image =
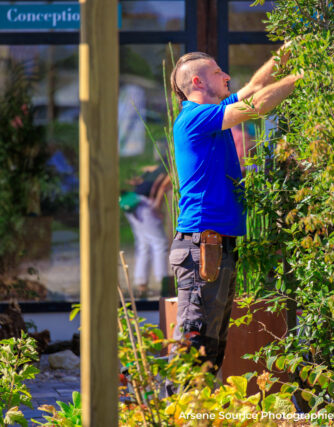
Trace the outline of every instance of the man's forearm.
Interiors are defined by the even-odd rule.
[[[274,79],[273,74],[278,65],[277,61],[277,57],[281,57],[279,64],[279,66],[285,65],[290,54],[290,52],[286,50],[287,45],[285,44],[278,49],[276,57],[272,57],[261,67],[255,73],[251,79],[249,84],[255,88],[255,92],[259,90],[266,86],[275,82],[275,77]],[[285,51],[285,53],[281,53]]]
[[[294,88],[294,84],[301,76],[290,75],[286,77],[267,86],[256,93],[253,98],[252,102],[257,113],[261,115],[266,114],[282,102],[285,98],[289,96],[292,92]]]
[[[252,97],[248,97],[246,103],[241,101],[227,105],[225,112],[222,125],[222,130],[229,129],[238,124],[250,119],[254,118],[254,114],[263,115],[269,112],[283,101],[287,97],[292,93],[296,80],[303,77],[303,71],[298,76],[290,75],[263,88],[257,92]]]
[[[278,57],[273,57],[266,62],[261,68],[257,70],[249,82],[243,88],[238,91],[238,97],[239,101],[248,98],[253,95],[260,90],[269,85],[275,82],[273,75],[275,68],[280,67],[286,63],[288,58],[291,52],[287,49],[290,43],[290,41],[281,47],[277,52],[277,56],[281,58],[279,63],[274,59]]]

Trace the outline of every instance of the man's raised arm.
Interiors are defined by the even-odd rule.
[[[257,70],[251,79],[243,88],[238,91],[238,100],[240,101],[251,96],[266,86],[275,82],[275,79],[272,75],[274,71],[278,64],[277,61],[277,57],[280,57],[280,66],[285,65],[290,54],[290,52],[288,49],[290,42],[287,42],[277,50],[277,55],[272,57],[261,67]]]
[[[265,87],[254,94],[253,98],[248,98],[250,106],[241,101],[227,106],[225,110],[222,126],[223,130],[228,129],[251,118],[256,114],[262,115],[267,113],[281,103],[293,90],[295,81],[302,77],[302,73],[301,75],[290,75]]]

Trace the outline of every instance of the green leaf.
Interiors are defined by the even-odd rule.
[[[266,412],[271,412],[275,407],[276,400],[276,396],[273,394],[266,396],[262,403],[263,411]]]
[[[30,421],[38,425],[45,425],[45,423],[43,422],[38,421],[32,418]]]
[[[161,329],[157,328],[154,328],[153,331],[154,334],[158,336],[157,337],[160,339],[164,339],[165,338],[163,332],[162,333]]]
[[[70,316],[69,317],[70,321],[73,321],[78,314],[80,313],[81,309],[79,306],[78,308],[74,308],[70,313]]]
[[[77,408],[81,408],[81,394],[79,392],[75,391],[72,393],[72,397],[74,405]]]
[[[307,401],[308,403],[311,400],[312,396],[312,395],[311,391],[310,391],[306,389],[304,389],[301,394],[303,399]]]
[[[318,406],[323,403],[324,400],[323,397],[319,396],[315,397],[313,397],[309,400],[309,404],[310,404],[312,410],[318,409],[317,408]]]
[[[332,379],[329,384],[328,389],[328,391],[332,398],[333,396],[334,398],[334,384],[333,379]]]
[[[275,356],[270,356],[267,360],[266,362],[268,370],[270,371],[272,370],[272,366],[276,359],[277,359],[277,355],[273,355]]]
[[[308,372],[309,372],[311,368],[312,367],[307,365],[305,366],[304,366],[301,370],[299,374],[300,377],[303,381],[307,381],[306,380],[308,376]]]
[[[320,374],[319,379],[318,377],[318,382],[322,388],[327,388],[329,384],[330,379],[329,378],[326,374]]]
[[[35,377],[40,371],[38,368],[33,365],[29,365],[27,364],[26,366],[25,364],[20,372],[20,375],[25,379],[34,379]]]
[[[327,413],[329,413],[333,414],[334,412],[334,404],[330,404],[325,406],[325,411],[326,409]]]
[[[252,354],[245,354],[240,358],[244,359],[248,359],[252,360],[254,357],[254,355]]]
[[[71,410],[70,406],[65,403],[61,401],[58,401],[56,402],[61,409],[65,414],[70,414]]]
[[[247,385],[247,379],[241,376],[231,376],[227,378],[227,383],[235,387],[239,393],[241,393],[242,397],[246,395]]]
[[[242,375],[246,378],[247,382],[249,382],[252,378],[257,376],[258,373],[255,371],[251,372],[248,372]]]
[[[4,423],[7,424],[12,425],[16,423],[24,427],[28,427],[28,423],[23,414],[18,408],[19,407],[13,407],[7,411],[4,419]]]
[[[275,364],[278,369],[283,370],[284,368],[286,357],[284,356],[279,356],[276,361]]]
[[[286,383],[281,386],[281,392],[284,393],[293,393],[299,388],[298,383],[294,382],[295,383]]]
[[[314,385],[318,380],[321,374],[321,371],[317,371],[316,369],[312,371],[311,371],[308,378],[308,381],[310,385]]]
[[[258,405],[258,404],[260,401],[261,397],[261,393],[259,391],[257,394],[249,396],[246,400],[245,402],[248,402],[252,404],[253,405]]]

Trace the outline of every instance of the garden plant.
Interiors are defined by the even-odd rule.
[[[197,363],[203,350],[197,351],[190,347],[189,337],[174,343],[179,350],[171,362],[160,356],[160,351],[169,344],[157,327],[146,323],[138,317],[129,281],[132,311],[127,304],[119,287],[122,306],[119,312],[120,402],[120,426],[172,426],[277,425],[277,419],[285,419],[290,423],[299,420],[315,425],[333,425],[334,404],[333,337],[334,315],[334,146],[333,82],[334,68],[334,6],[330,0],[277,0],[275,9],[268,14],[267,27],[271,41],[290,41],[290,58],[282,72],[285,75],[303,70],[304,78],[298,81],[293,95],[284,101],[274,112],[276,128],[266,135],[263,126],[257,131],[256,146],[246,163],[248,169],[245,179],[245,198],[249,215],[248,235],[238,243],[240,255],[239,274],[239,288],[253,292],[253,298],[246,299],[249,312],[243,321],[250,322],[252,301],[261,296],[268,300],[268,311],[278,311],[286,307],[288,332],[284,338],[276,339],[269,345],[244,357],[265,363],[266,369],[263,373],[246,373],[242,376],[228,378],[227,385],[222,385],[210,374],[210,365]],[[75,394],[73,406],[60,404],[61,411],[44,407],[52,414],[45,425],[55,425],[60,420],[65,425],[80,425],[80,398]],[[176,100],[172,97],[172,107],[169,111],[166,132],[170,153],[167,167],[174,185],[174,202],[170,210],[176,219],[178,191],[174,160],[171,128],[178,111]],[[166,377],[179,385],[179,393],[167,399],[162,396]],[[251,396],[247,395],[247,384],[252,376],[256,376],[259,392]],[[276,370],[290,373],[291,381],[283,384],[275,375]],[[9,411],[20,403],[7,399],[3,410]],[[279,393],[271,393],[273,383],[281,384]],[[280,418],[272,419],[264,414],[280,414]],[[123,267],[127,278],[127,266],[122,256]],[[253,7],[264,1],[256,0]]]
[[[333,109],[334,87],[333,74],[334,70],[333,45],[334,8],[332,2],[319,0],[278,0],[274,11],[268,15],[267,27],[271,41],[290,41],[291,55],[282,75],[303,70],[304,78],[298,81],[293,95],[275,109],[277,127],[267,136],[263,131],[258,133],[256,153],[245,161],[249,169],[245,179],[245,199],[255,227],[245,240],[239,241],[239,247],[242,270],[247,272],[246,280],[257,285],[258,294],[271,299],[267,310],[275,311],[287,307],[289,331],[285,338],[274,342],[249,358],[266,360],[268,369],[276,368],[288,371],[297,382],[301,392],[296,392],[297,406],[300,410],[313,412],[322,411],[333,412],[334,384],[333,362],[334,290],[334,188],[333,184],[334,170],[334,118]]]
[[[38,374],[39,369],[32,364],[38,360],[38,353],[36,349],[36,341],[22,332],[21,338],[12,338],[0,341],[0,426],[5,427],[11,425],[29,426],[19,406],[23,405],[32,408],[31,395],[25,382],[26,380],[33,379]]]
[[[333,355],[334,297],[333,287],[334,273],[334,196],[333,113],[334,81],[333,39],[334,13],[333,3],[325,0],[278,0],[272,12],[268,13],[267,28],[272,42],[289,42],[290,58],[278,78],[291,73],[304,72],[304,78],[298,81],[293,95],[276,108],[271,117],[276,123],[275,129],[266,134],[264,126],[265,117],[259,117],[254,110],[254,120],[258,121],[255,146],[246,162],[247,170],[244,193],[248,212],[248,232],[245,238],[239,239],[238,246],[240,258],[238,280],[239,293],[251,293],[255,299],[261,297],[268,300],[268,311],[278,311],[286,308],[288,332],[284,339],[277,339],[254,355],[244,355],[255,361],[262,361],[270,371],[281,370],[288,372],[294,385],[288,388],[294,395],[294,400],[297,410],[312,414],[332,413],[334,393]],[[168,110],[168,124],[166,132],[171,160],[168,167],[174,187],[174,201],[178,199],[178,186],[173,159],[172,124],[178,113],[177,104],[172,94],[172,108]],[[248,302],[249,312],[243,322],[251,322],[251,298]],[[171,209],[175,220],[177,208],[174,203]],[[322,425],[324,421],[313,418],[313,422]],[[254,7],[264,0],[253,2]]]
[[[82,426],[82,417],[81,400],[81,396],[79,392],[75,391],[72,394],[72,399],[73,403],[69,402],[67,404],[61,401],[57,401],[57,405],[61,408],[58,410],[52,405],[43,405],[37,409],[41,410],[41,411],[49,413],[51,415],[43,415],[46,421],[46,423],[33,420],[37,425],[48,426],[58,426],[67,427]]]
[[[34,80],[33,72],[31,64],[17,62],[13,60],[7,64],[9,74],[0,95],[0,274],[4,274],[16,265],[23,250],[22,241],[22,235],[24,231],[24,222],[27,215],[40,215],[40,199],[42,194],[46,194],[50,189],[52,185],[51,173],[47,166],[48,153],[43,128],[34,123],[34,108],[32,102],[32,87]],[[26,75],[29,68],[30,76]]]
[[[255,373],[247,373],[243,376],[232,376],[227,379],[227,386],[218,382],[210,371],[210,363],[201,364],[200,359],[203,354],[204,349],[197,350],[190,345],[189,334],[179,341],[165,339],[161,330],[138,316],[128,274],[128,267],[121,252],[121,261],[132,303],[126,303],[122,290],[118,287],[122,306],[119,310],[119,357],[122,368],[119,377],[120,383],[119,426],[176,426],[180,425],[195,426],[221,426],[225,425],[242,426],[251,425],[266,426],[277,425],[265,414],[279,414],[283,411],[298,418],[292,399],[293,392],[298,388],[296,384],[283,384],[279,393],[268,394],[273,384],[280,381],[270,373],[264,371],[260,376]],[[166,379],[173,381],[179,388],[178,393],[168,398],[163,397]],[[257,376],[259,392],[253,395],[247,395],[247,383],[253,376]],[[176,346],[175,357],[170,361],[160,355],[161,350],[172,344]]]

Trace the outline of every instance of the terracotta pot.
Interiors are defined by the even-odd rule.
[[[283,338],[287,332],[286,315],[285,310],[279,315],[265,311],[267,305],[265,301],[259,301],[252,307],[253,319],[249,325],[242,325],[238,327],[234,325],[230,327],[222,370],[217,374],[226,384],[226,378],[233,375],[240,375],[249,372],[257,371],[259,373],[268,369],[264,365],[240,358],[246,353],[255,353],[258,349],[274,340],[274,336]],[[173,338],[173,329],[169,325],[176,324],[177,306],[177,298],[160,298],[160,327],[167,338]],[[240,309],[235,300],[233,304],[231,319],[236,319],[246,314],[247,308]],[[253,394],[259,391],[254,377],[249,383],[248,388],[248,394]],[[281,381],[288,381],[288,375],[282,373],[277,370],[273,370],[274,376],[279,377]],[[280,385],[275,385],[270,392],[276,392],[280,390]]]

